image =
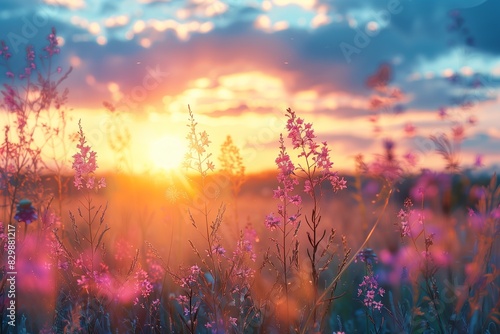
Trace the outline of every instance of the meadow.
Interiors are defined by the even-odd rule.
[[[52,64],[60,49],[53,29],[42,51],[27,47],[22,75],[7,69],[6,76],[13,80],[1,88],[1,110],[8,115],[0,151],[1,218],[0,233],[0,295],[3,333],[500,333],[499,258],[500,189],[497,175],[461,167],[460,158],[463,125],[457,125],[447,134],[431,138],[438,159],[444,159],[443,170],[415,170],[414,155],[397,156],[394,142],[385,140],[377,157],[357,156],[351,173],[341,173],[335,169],[335,157],[328,144],[317,137],[312,124],[297,110],[282,110],[285,126],[276,140],[276,170],[248,175],[239,148],[229,136],[221,147],[214,147],[192,107],[186,106],[186,142],[189,147],[181,170],[163,174],[145,173],[137,175],[126,173],[131,132],[120,124],[119,112],[109,102],[104,105],[117,122],[110,124],[110,141],[118,167],[116,172],[99,172],[99,155],[87,140],[84,116],[78,121],[79,133],[69,133],[65,103],[70,92],[62,86],[71,73]],[[374,104],[375,109],[395,104],[396,95],[384,80],[384,68],[367,83],[381,96]],[[2,43],[0,56],[7,65],[10,57],[8,45]]]

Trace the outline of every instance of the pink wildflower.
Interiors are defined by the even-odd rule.
[[[363,302],[366,307],[373,310],[379,310],[380,312],[383,305],[380,300],[376,300],[376,298],[381,299],[385,293],[385,290],[379,287],[377,280],[373,275],[364,276],[363,282],[359,283],[358,293],[358,297],[362,296],[364,297]]]
[[[346,188],[347,184],[344,178],[341,179],[336,172],[332,172],[333,163],[330,158],[330,151],[326,141],[321,142],[321,146],[315,141],[316,137],[311,123],[305,123],[302,118],[297,117],[296,113],[289,108],[286,115],[288,119],[286,127],[288,131],[288,138],[292,139],[293,148],[302,150],[298,157],[305,157],[308,164],[307,169],[298,167],[309,176],[304,185],[304,192],[312,196],[314,195],[314,188],[326,180],[330,182],[335,192]],[[316,170],[321,172],[321,175],[315,176],[313,175]]]
[[[86,139],[81,125],[81,121],[79,121],[79,142],[77,145],[79,152],[73,156],[74,159],[73,164],[73,168],[75,171],[74,184],[78,190],[82,189],[84,186],[88,189],[98,189],[107,186],[103,177],[95,186],[95,178],[94,174],[98,166],[96,160],[96,152],[91,151],[91,147],[87,145]]]
[[[397,215],[400,220],[400,224],[399,229],[401,238],[408,236],[410,236],[411,233],[410,218],[414,211],[410,209],[413,205],[410,199],[406,199],[404,203],[404,205],[405,209],[401,209]]]
[[[483,167],[484,165],[482,159],[483,158],[482,155],[478,154],[475,158],[474,167],[478,167],[476,168]]]
[[[279,199],[282,204],[278,206],[278,214],[285,219],[285,212],[284,208],[286,208],[287,204],[291,203],[298,206],[301,204],[301,199],[300,195],[291,195],[296,185],[298,185],[298,181],[294,173],[295,167],[286,150],[284,143],[283,135],[280,135],[280,152],[275,161],[278,167],[279,172],[277,178],[280,185],[274,192],[274,198]],[[276,229],[280,223],[280,218],[275,217],[273,214],[269,214],[265,220],[266,227],[272,230]],[[286,219],[289,221],[288,216]]]
[[[58,43],[59,44],[57,39],[56,32],[55,28],[52,28],[51,35],[50,33],[47,37],[48,42],[49,40],[49,45],[48,45],[44,48],[44,52],[45,50],[50,58],[52,56],[55,54],[59,54],[60,50],[58,47]]]
[[[266,218],[265,223],[267,228],[268,228],[272,231],[278,227],[280,223],[280,219],[274,216],[272,213],[266,216]]]
[[[463,138],[464,140],[465,131],[464,127],[462,125],[458,125],[452,128],[453,138],[456,141],[461,141]]]

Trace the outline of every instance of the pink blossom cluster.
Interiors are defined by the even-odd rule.
[[[216,325],[218,324],[214,321],[208,322],[203,326],[207,329],[210,329],[211,334],[216,334],[221,333],[221,329],[224,328],[224,321],[223,319],[219,319],[219,326]],[[229,317],[228,320],[228,325],[233,327],[237,327],[237,318]],[[220,329],[216,328],[219,327]]]
[[[194,265],[190,267],[189,274],[184,277],[181,277],[180,282],[181,287],[186,288],[190,287],[192,285],[197,282],[197,280],[201,271],[200,267],[196,265]]]
[[[212,246],[211,253],[212,255],[225,256],[226,251],[224,247],[221,244],[217,243]]]
[[[371,173],[378,177],[380,177],[392,183],[402,176],[403,171],[400,163],[395,157],[394,151],[395,145],[394,141],[390,139],[385,139],[383,143],[385,154],[378,156],[372,164],[371,163],[370,169]],[[414,159],[413,155],[408,157],[409,161],[410,160]]]
[[[60,48],[58,46],[59,43],[57,39],[56,32],[55,28],[52,28],[51,32],[47,37],[48,42],[49,40],[49,45],[48,45],[44,48],[44,52],[45,50],[50,58],[52,56],[55,54],[59,54],[60,50]]]
[[[149,276],[147,272],[141,269],[140,269],[135,273],[136,285],[136,289],[139,294],[144,298],[146,298],[150,295],[153,290],[153,286],[151,282],[150,281]]]
[[[295,167],[286,150],[284,143],[284,139],[282,135],[280,135],[280,152],[275,161],[278,167],[278,174],[277,179],[280,185],[274,191],[273,197],[280,200],[282,204],[278,205],[278,215],[283,218],[287,216],[285,209],[289,203],[299,206],[301,203],[301,199],[300,195],[292,195],[295,187],[299,183],[294,172]],[[273,230],[280,226],[281,218],[275,216],[273,212],[265,218],[265,225],[271,230]],[[294,222],[298,216],[298,215],[287,217],[288,221],[286,222]]]
[[[256,259],[256,255],[254,251],[253,244],[251,239],[249,239],[249,233],[245,233],[245,236],[239,240],[238,240],[236,249],[234,250],[233,255],[233,262],[237,259],[243,258],[246,254],[251,259],[254,263]]]
[[[247,227],[244,235],[238,240],[236,248],[233,252],[232,259],[233,264],[234,262],[234,276],[240,278],[244,279],[249,278],[254,276],[255,270],[248,266],[244,260],[247,258],[254,262],[256,261],[256,255],[254,249],[253,240],[255,240],[255,230]],[[235,293],[239,291],[238,287],[234,292]]]
[[[30,76],[32,73],[32,71],[37,69],[37,66],[35,62],[36,56],[33,46],[30,45],[26,47],[26,57],[27,65],[24,69],[23,73],[19,74],[19,79],[23,79]],[[55,54],[59,54],[60,50],[58,47],[58,42],[55,29],[53,27],[50,34],[47,37],[49,44],[42,49],[47,52],[47,57],[51,57]],[[4,41],[1,41],[0,46],[0,55],[3,59],[8,60],[13,55],[9,52],[9,48]],[[15,79],[15,74],[10,69],[5,74],[8,78]]]
[[[74,183],[78,190],[82,189],[84,186],[88,189],[99,189],[106,186],[105,179],[101,178],[96,185],[94,173],[98,167],[96,160],[96,151],[91,151],[91,147],[87,145],[86,139],[80,121],[79,124],[79,142],[77,145],[79,152],[73,155],[74,160],[72,166],[75,172]]]
[[[85,273],[81,275],[79,279],[77,279],[77,284],[82,288],[89,291],[89,288],[94,286],[100,291],[105,292],[109,292],[112,286],[112,283],[110,275],[108,266],[102,263],[101,262],[99,270],[94,270],[93,272],[85,270]],[[83,265],[77,265],[77,267],[83,268]]]
[[[380,312],[384,304],[379,300],[384,296],[385,292],[384,288],[379,287],[378,283],[376,279],[372,274],[368,276],[364,276],[363,282],[359,283],[358,293],[358,297],[362,296],[364,297],[363,302],[365,306],[373,310],[379,310]],[[379,296],[378,301],[375,299]]]
[[[13,88],[12,86],[5,84],[4,83],[4,88],[1,92],[3,97],[2,100],[3,104],[8,111],[13,112],[23,110],[23,104],[20,100],[19,102],[19,97],[17,93]]]
[[[24,70],[24,73],[19,75],[19,79],[23,79],[30,76],[33,70],[37,69],[35,62],[35,52],[32,46],[27,46],[26,49],[26,55],[27,65]],[[13,73],[7,73],[7,76],[12,77],[13,77]]]
[[[400,227],[399,225],[400,232],[400,236],[403,237],[410,236],[411,231],[410,224],[410,218],[413,213],[413,210],[411,209],[413,205],[411,199],[407,198],[404,203],[404,209],[400,209],[399,214],[398,212],[397,216],[400,220]]]
[[[296,113],[289,108],[286,115],[288,117],[286,128],[288,132],[288,138],[292,139],[293,148],[302,150],[298,157],[305,157],[308,167],[307,172],[304,168],[300,167],[303,171],[312,175],[316,171],[321,171],[321,176],[311,177],[310,180],[306,180],[304,187],[304,192],[312,196],[315,187],[327,179],[332,186],[335,192],[347,188],[347,183],[345,179],[338,176],[337,172],[332,171],[333,162],[331,162],[327,142],[323,141],[320,146],[316,141],[316,136],[312,127],[312,123],[305,123],[303,119],[297,116]]]
[[[152,282],[159,282],[163,279],[165,272],[165,270],[161,264],[160,260],[157,257],[152,251],[151,249],[148,249],[146,256],[146,261],[148,268],[148,272]]]
[[[7,60],[12,56],[10,52],[9,53],[9,48],[4,41],[1,41],[0,44],[0,56],[6,60]]]
[[[301,201],[301,197],[298,195],[288,195],[293,191],[295,186],[299,184],[294,172],[295,167],[288,154],[284,145],[284,141],[281,135],[280,140],[280,152],[278,156],[275,161],[278,167],[279,171],[277,178],[278,182],[283,186],[279,186],[274,192],[273,197],[280,200],[282,202],[289,201],[294,204],[300,205]]]
[[[280,218],[275,216],[274,213],[271,213],[267,215],[265,219],[265,223],[266,227],[272,231],[274,231],[279,225],[281,221]]]
[[[179,296],[175,298],[179,304],[180,304],[183,309],[183,315],[187,317],[191,315],[192,314],[196,314],[198,310],[200,304],[199,300],[195,303],[194,304],[190,302],[190,298],[184,295],[179,295]]]

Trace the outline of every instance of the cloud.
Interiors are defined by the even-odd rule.
[[[500,146],[500,137],[496,137],[486,133],[480,132],[475,134],[471,137],[466,138],[463,143],[462,146],[463,151],[477,153],[479,147],[481,153],[489,155],[493,154],[494,155],[498,155],[498,149]]]
[[[86,0],[44,0],[44,2],[50,5],[65,7],[71,10],[81,9],[85,7],[86,6],[85,1]]]

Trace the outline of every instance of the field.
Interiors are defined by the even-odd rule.
[[[454,125],[449,134],[430,138],[443,169],[415,169],[415,156],[398,154],[396,143],[386,138],[377,156],[356,155],[351,171],[339,171],[330,144],[322,140],[301,110],[289,109],[280,111],[284,126],[273,142],[276,169],[249,174],[239,147],[229,135],[221,147],[214,146],[195,110],[185,106],[187,152],[181,165],[167,171],[126,172],[133,159],[127,152],[131,135],[112,104],[104,104],[110,117],[109,132],[115,170],[100,171],[100,154],[88,138],[85,117],[78,121],[66,118],[65,100],[69,93],[60,86],[71,73],[46,66],[47,71],[3,86],[1,106],[7,116],[0,153],[1,216],[0,235],[0,294],[2,321],[0,333],[462,333],[500,333],[500,188],[496,174],[482,169],[480,160],[471,168],[462,166],[459,149],[463,139],[463,125]],[[386,64],[366,83],[382,97],[395,96],[384,77]],[[42,52],[48,65],[59,50],[54,30]],[[158,154],[167,158],[176,153],[160,146]],[[33,49],[27,49],[27,63],[36,63]],[[69,133],[66,126],[78,124],[78,133]],[[3,44],[3,60],[8,51]]]

